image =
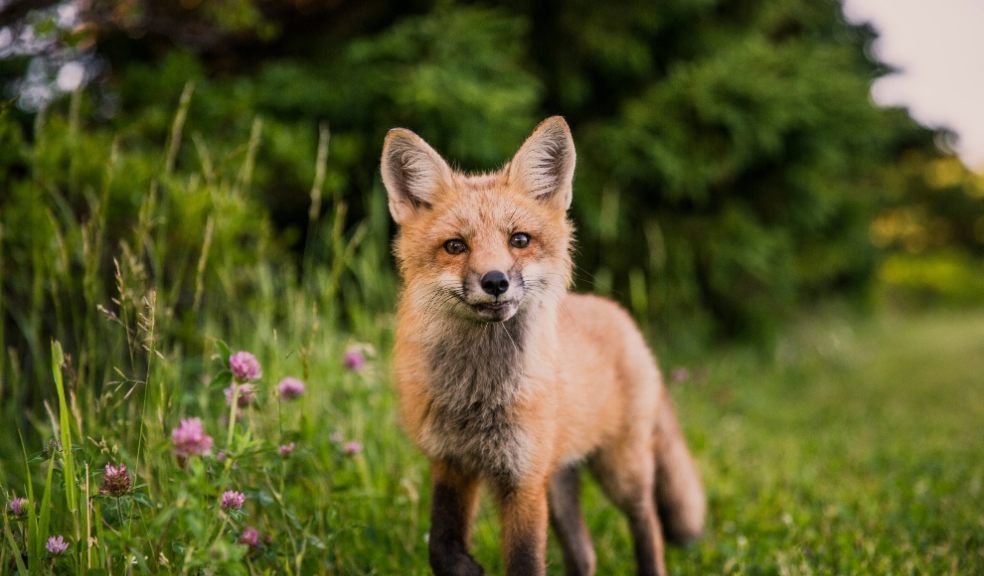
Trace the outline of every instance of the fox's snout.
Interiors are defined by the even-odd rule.
[[[486,272],[469,272],[463,280],[462,284],[463,302],[465,306],[464,315],[474,317],[480,320],[501,322],[510,319],[524,304],[525,293],[523,289],[523,278],[521,273],[514,269],[507,272],[500,270],[490,270]]]

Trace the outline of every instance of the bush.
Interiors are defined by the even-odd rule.
[[[345,201],[349,228],[367,218],[373,264],[383,268],[389,227],[377,174],[379,149],[386,130],[397,125],[414,129],[465,170],[489,170],[504,162],[539,118],[558,113],[569,117],[579,152],[574,211],[579,230],[578,288],[606,293],[622,301],[666,338],[691,338],[696,342],[747,335],[766,343],[789,313],[832,291],[849,298],[865,296],[876,269],[877,253],[868,236],[868,224],[879,209],[895,166],[913,149],[935,158],[934,133],[916,126],[906,114],[875,109],[868,98],[869,81],[882,70],[864,54],[873,32],[845,22],[835,2],[667,2],[655,13],[647,2],[608,4],[573,2],[543,8],[516,2],[470,4],[365,2],[357,13],[347,3],[302,7],[289,2],[224,2],[192,7],[173,1],[133,3],[102,16],[92,33],[93,56],[110,65],[92,88],[92,106],[103,120],[89,127],[107,144],[115,133],[139,150],[168,139],[169,113],[160,103],[176,101],[189,80],[197,94],[187,114],[195,146],[180,147],[175,166],[188,168],[207,161],[219,172],[241,165],[246,149],[241,143],[258,113],[264,122],[252,172],[252,189],[270,216],[276,238],[298,255],[305,249],[318,125],[331,126],[331,167],[324,180],[325,197]],[[77,182],[95,182],[99,174],[78,167]]]

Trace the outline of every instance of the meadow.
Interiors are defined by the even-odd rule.
[[[310,201],[325,204],[328,218],[313,220],[299,269],[278,260],[247,192],[263,123],[256,122],[250,140],[219,159],[200,134],[183,134],[190,93],[182,101],[149,186],[134,193],[138,208],[122,216],[112,213],[113,191],[134,186],[119,142],[85,143],[72,116],[39,121],[32,187],[38,202],[12,204],[23,212],[4,214],[0,238],[22,218],[34,223],[25,262],[0,249],[0,274],[32,297],[25,303],[0,302],[0,309],[16,319],[17,334],[0,332],[0,343],[27,342],[0,363],[3,431],[0,441],[0,493],[3,521],[0,572],[26,574],[202,573],[207,574],[427,574],[428,466],[399,429],[388,362],[396,285],[389,270],[385,204],[376,199],[365,221],[347,227],[344,199],[320,196],[328,161],[329,133],[322,131]],[[768,349],[738,344],[699,351],[675,349],[671,337],[653,341],[705,480],[711,503],[708,535],[692,548],[671,550],[668,561],[674,574],[972,574],[984,572],[984,387],[984,309],[901,312],[888,307],[870,317],[842,311],[802,314]],[[632,573],[631,546],[623,520],[588,481],[584,508],[599,554],[599,575]],[[501,573],[495,513],[483,504],[475,530],[474,553],[491,573]],[[58,157],[69,176],[96,169],[103,186],[62,194],[43,162]],[[174,170],[181,146],[195,146],[195,170]],[[550,574],[562,573],[559,552],[551,542]]]
[[[386,329],[373,337],[374,354],[361,364],[362,347],[345,352],[343,337],[325,335],[303,345],[270,334],[248,341],[264,362],[257,397],[229,427],[230,408],[222,400],[224,346],[216,342],[214,367],[220,383],[198,383],[173,401],[149,399],[127,410],[120,391],[101,400],[104,409],[82,415],[75,396],[53,408],[50,423],[40,424],[61,442],[26,447],[23,458],[5,458],[5,495],[28,495],[27,511],[19,516],[5,509],[4,568],[25,573],[124,573],[129,569],[162,573],[427,574],[428,467],[398,428],[386,364]],[[736,349],[719,352],[685,366],[664,362],[672,389],[709,491],[711,521],[706,539],[687,549],[670,549],[669,562],[675,574],[975,574],[984,570],[984,447],[979,426],[984,414],[984,390],[980,385],[984,312],[905,315],[851,322],[827,317],[803,322],[768,361],[758,351]],[[584,509],[599,553],[599,574],[631,574],[631,545],[623,519],[588,481]],[[211,454],[178,462],[171,431],[179,416],[203,417],[206,432],[215,438]],[[491,506],[483,505],[476,524],[475,555],[493,573],[501,573],[496,518]],[[120,495],[100,494],[105,463],[128,465],[133,487]],[[274,385],[281,373],[305,375],[304,393],[292,401],[279,397]],[[227,489],[246,495],[242,510],[222,510],[221,499]],[[64,535],[70,549],[55,556],[42,549],[50,535]],[[562,574],[559,551],[552,541],[550,574]],[[170,396],[166,367],[152,395]],[[19,472],[35,481],[26,486],[9,480]],[[127,439],[138,440],[137,452],[127,451]],[[286,457],[279,447],[293,447]]]

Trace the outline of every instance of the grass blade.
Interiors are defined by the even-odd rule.
[[[51,497],[53,482],[53,473],[55,465],[55,456],[52,452],[48,465],[48,470],[44,488],[40,510],[40,516],[38,530],[36,536],[34,550],[34,555],[32,558],[32,566],[39,565],[43,554],[44,545],[49,535],[51,503]]]
[[[39,532],[38,520],[35,508],[36,500],[34,494],[32,477],[30,467],[30,463],[21,431],[18,428],[18,433],[24,464],[26,483],[26,491],[29,502],[27,522],[28,524],[27,541],[26,545],[29,556],[29,562],[32,566],[40,564],[39,548],[38,544]]]
[[[3,521],[5,537],[14,557],[18,572],[21,576],[28,576],[29,573],[24,563],[21,552],[10,528],[10,522],[5,508],[3,511]],[[0,569],[5,565],[0,563]]]
[[[72,446],[71,424],[64,386],[61,368],[64,361],[63,352],[59,341],[52,341],[52,369],[56,386],[59,404],[60,437],[61,441],[64,466],[63,473],[67,507],[73,519],[73,523],[77,526],[77,503],[75,485],[74,455]]]

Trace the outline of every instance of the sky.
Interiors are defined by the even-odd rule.
[[[978,171],[984,171],[984,0],[844,0],[844,11],[850,21],[870,21],[880,34],[874,46],[875,56],[881,61],[899,69],[899,73],[879,79],[871,89],[874,102],[884,106],[906,106],[916,120],[927,126],[946,126],[958,134],[956,150],[965,164]]]

